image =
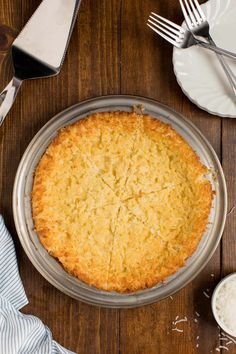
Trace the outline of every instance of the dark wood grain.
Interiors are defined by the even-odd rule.
[[[225,174],[228,192],[228,209],[231,210],[235,206],[236,202],[236,184],[235,180],[236,170],[236,130],[235,121],[231,119],[224,119],[222,123],[222,159],[224,172]],[[236,271],[236,239],[235,235],[236,225],[236,213],[234,212],[228,216],[227,219],[224,235],[222,242],[222,277]],[[230,348],[230,353],[236,354],[236,346]]]
[[[235,214],[229,215],[222,244],[206,267],[193,282],[173,296],[156,304],[132,310],[119,310],[101,309],[75,301],[52,287],[34,268],[21,248],[15,231],[11,208],[11,197],[15,173],[22,154],[35,133],[54,115],[63,109],[79,101],[100,95],[111,94],[136,94],[153,98],[179,111],[195,123],[210,141],[222,161],[228,184],[229,197],[229,206],[234,206],[236,191],[234,180],[236,172],[236,130],[234,120],[224,120],[208,114],[198,108],[186,98],[177,84],[172,68],[172,48],[144,26],[149,14],[153,10],[180,22],[182,19],[177,0],[135,0],[83,0],[66,58],[60,75],[53,78],[25,82],[12,110],[0,130],[0,210],[15,241],[21,274],[30,303],[23,311],[39,316],[51,329],[55,338],[63,345],[80,354],[172,354],[211,353],[219,345],[218,338],[219,331],[211,315],[210,300],[204,296],[203,291],[211,293],[221,276],[236,270],[236,239],[234,233],[236,227]],[[11,77],[12,72],[9,48],[14,38],[40,2],[39,0],[0,0],[0,84],[3,89]],[[181,324],[182,334],[171,330],[176,316],[189,318],[187,322]],[[236,346],[229,351],[236,354]]]

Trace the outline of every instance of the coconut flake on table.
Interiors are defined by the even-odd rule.
[[[236,277],[233,277],[224,283],[220,288],[216,296],[216,303],[215,301],[216,311],[218,316],[220,320],[230,331],[235,332],[236,332]]]

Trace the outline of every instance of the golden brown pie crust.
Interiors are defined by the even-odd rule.
[[[89,284],[108,291],[131,292],[151,287],[167,278],[185,264],[186,259],[191,256],[196,249],[206,228],[211,207],[213,194],[211,184],[205,175],[209,172],[189,145],[172,127],[149,116],[123,112],[105,112],[95,114],[61,130],[45,152],[35,172],[32,196],[32,206],[35,229],[43,245],[52,256],[59,260],[65,270]]]

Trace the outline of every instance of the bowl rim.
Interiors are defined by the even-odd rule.
[[[227,327],[220,319],[217,313],[216,306],[216,298],[220,290],[224,284],[228,282],[230,278],[236,278],[236,272],[234,272],[229,274],[223,278],[221,280],[217,285],[214,290],[212,295],[211,302],[212,311],[215,319],[219,326],[228,334],[234,337],[236,337],[236,331],[234,332],[233,332],[229,329]]]
[[[70,296],[78,300],[91,304],[105,307],[120,308],[137,307],[149,304],[170,296],[185,286],[197,276],[206,265],[214,253],[220,241],[223,232],[227,214],[227,193],[226,184],[223,171],[219,160],[213,148],[197,127],[189,120],[173,109],[155,100],[141,96],[125,95],[107,95],[94,98],[80,102],[60,112],[48,121],[38,132],[33,138],[26,149],[22,157],[16,173],[13,191],[13,215],[18,236],[22,246],[31,262],[44,278],[61,291]],[[45,271],[44,267],[40,265],[27,247],[24,237],[25,237],[22,222],[19,216],[20,204],[22,201],[18,196],[19,183],[23,183],[21,174],[27,156],[42,134],[57,123],[61,119],[65,116],[73,116],[73,112],[79,109],[81,110],[87,106],[91,107],[90,111],[96,110],[97,104],[101,104],[105,101],[113,102],[115,100],[117,103],[125,101],[124,106],[127,105],[132,108],[136,103],[132,102],[132,106],[130,101],[139,102],[139,105],[146,104],[155,107],[168,113],[167,119],[171,119],[169,115],[174,117],[179,124],[183,124],[187,130],[189,130],[192,135],[196,135],[196,140],[201,142],[207,150],[215,164],[220,178],[220,190],[222,194],[222,205],[220,205],[220,216],[221,220],[217,224],[217,233],[214,238],[215,242],[211,246],[209,253],[204,255],[204,259],[191,275],[185,273],[185,277],[182,276],[182,282],[178,287],[167,294],[162,296],[156,297],[150,294],[155,287],[135,293],[118,295],[119,301],[116,297],[117,293],[111,293],[105,292],[106,301],[102,298],[103,292],[100,299],[93,299],[93,290],[91,296],[87,297],[80,293],[75,295],[72,290],[67,288]],[[149,291],[149,296],[144,300],[140,294]],[[24,229],[29,232],[29,227]]]

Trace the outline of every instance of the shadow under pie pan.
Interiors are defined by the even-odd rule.
[[[36,134],[26,150],[19,165],[15,180],[13,195],[13,209],[16,228],[22,245],[30,260],[43,277],[62,292],[78,300],[95,305],[106,307],[127,308],[141,306],[155,302],[171,295],[189,283],[205,266],[213,254],[221,238],[225,222],[227,210],[227,196],[225,180],[220,163],[213,149],[198,129],[189,121],[171,109],[153,100],[141,97],[118,95],[120,96],[108,96],[100,97],[83,102],[69,108],[55,116]],[[95,112],[116,111],[132,111],[136,105],[138,112],[141,106],[145,113],[151,116],[171,125],[192,147],[205,165],[211,172],[209,176],[215,195],[213,200],[207,228],[195,253],[186,261],[186,265],[163,282],[150,289],[142,290],[134,293],[124,294],[102,291],[86,284],[74,277],[69,275],[55,259],[51,257],[41,244],[34,230],[31,207],[31,195],[33,178],[35,169],[46,149],[61,128],[71,124]]]

